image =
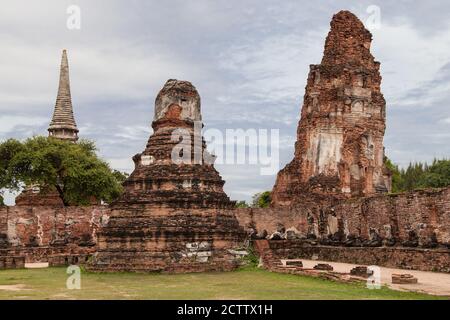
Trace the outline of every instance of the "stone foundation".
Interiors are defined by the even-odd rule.
[[[88,266],[90,270],[113,271],[132,271],[175,272],[179,273],[188,272],[221,271],[228,271],[236,268],[240,262],[239,256],[233,252],[243,244],[245,234],[238,224],[233,212],[214,209],[192,209],[188,210],[144,208],[114,209],[111,214],[109,224],[99,233],[98,251],[95,256],[92,264]]]
[[[3,269],[9,269],[24,268],[25,264],[25,257],[23,256],[13,256],[7,255],[9,256],[0,256],[0,270]]]
[[[269,267],[281,259],[304,259],[348,263],[366,265],[373,265],[411,270],[418,270],[450,273],[450,249],[430,249],[395,247],[380,247],[376,248],[356,247],[313,246],[301,240],[256,240],[255,248]]]

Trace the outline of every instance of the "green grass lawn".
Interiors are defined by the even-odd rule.
[[[399,292],[384,288],[380,290],[370,290],[365,288],[364,284],[345,284],[310,277],[273,273],[263,270],[247,268],[233,272],[219,273],[182,274],[172,275],[165,274],[105,273],[91,273],[83,272],[81,276],[81,290],[67,290],[66,285],[67,276],[65,268],[0,270],[0,299],[281,299],[285,300],[308,299],[437,299],[437,297],[414,293]]]

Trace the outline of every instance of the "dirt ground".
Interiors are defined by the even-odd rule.
[[[450,274],[443,273],[419,271],[380,267],[381,273],[381,283],[387,285],[392,289],[404,291],[411,291],[443,296],[450,296]],[[351,269],[359,265],[352,264],[333,262],[313,260],[307,260],[301,259],[305,268],[312,268],[319,263],[325,263],[333,266],[334,271],[342,273],[349,273]],[[392,274],[410,274],[418,279],[418,284],[392,284]]]

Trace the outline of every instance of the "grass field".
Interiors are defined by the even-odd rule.
[[[385,288],[378,290],[369,290],[362,284],[346,284],[308,277],[274,273],[253,268],[246,268],[234,272],[220,273],[183,274],[178,275],[119,273],[109,274],[81,273],[81,290],[67,290],[66,285],[67,276],[65,268],[0,270],[0,299],[281,299],[286,300],[309,299],[438,299],[436,297],[420,294],[395,291]]]

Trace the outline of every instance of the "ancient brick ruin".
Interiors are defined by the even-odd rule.
[[[298,258],[309,259],[316,257],[320,260],[364,264],[433,271],[450,272],[450,188],[437,191],[420,191],[397,195],[377,195],[365,198],[342,200],[331,205],[319,203],[314,204],[308,203],[291,208],[278,207],[266,209],[236,209],[235,213],[241,225],[252,231],[254,240],[265,239],[261,235],[267,234],[269,245],[266,251],[273,251],[269,254],[279,258]]]
[[[232,270],[239,265],[239,246],[243,240],[244,233],[231,209],[234,205],[223,191],[224,182],[211,163],[203,160],[206,158],[211,160],[199,130],[195,130],[196,124],[201,123],[200,96],[192,83],[169,79],[156,98],[154,120],[152,124],[154,131],[149,140],[145,151],[133,158],[136,168],[124,184],[126,193],[111,207],[111,212],[107,226],[98,233],[98,251],[90,268],[94,270],[109,271],[129,270],[134,271],[193,272],[219,270]],[[183,153],[183,162],[175,162],[174,156],[178,157]],[[173,150],[178,150],[176,155],[172,154]]]
[[[0,269],[2,258],[10,262],[2,267],[22,267],[24,263],[47,262],[51,265],[66,265],[79,262],[84,262],[96,251],[97,235],[98,229],[106,222],[109,215],[109,208],[102,206],[78,207],[44,206],[19,206],[9,207],[0,207]]]
[[[341,11],[332,18],[331,29],[326,40],[323,59],[320,65],[311,65],[298,128],[294,160],[279,172],[272,194],[273,205],[288,205],[314,197],[324,198],[337,197],[364,196],[379,192],[387,192],[390,188],[390,179],[388,170],[384,167],[384,157],[383,138],[385,130],[385,101],[380,91],[381,76],[379,71],[380,63],[375,61],[370,51],[372,35],[355,15],[346,11]]]
[[[125,192],[121,198],[110,206],[64,207],[52,197],[29,189],[19,198],[15,207],[0,207],[0,268],[23,267],[25,262],[48,261],[52,266],[89,261],[88,268],[100,271],[139,271],[192,272],[235,269],[245,251],[241,246],[245,238],[252,240],[265,265],[270,268],[279,264],[281,259],[313,259],[433,271],[450,272],[450,189],[419,191],[397,195],[386,194],[390,189],[390,173],[384,166],[383,138],[385,127],[385,102],[380,90],[380,65],[370,53],[371,35],[353,14],[343,11],[333,17],[321,64],[311,66],[298,129],[294,159],[278,175],[272,194],[273,207],[263,209],[236,209],[223,190],[224,181],[213,166],[214,157],[207,153],[202,133],[200,96],[194,86],[186,81],[168,80],[156,98],[152,133],[144,151],[133,157],[136,168],[124,184]],[[51,136],[76,141],[78,132],[73,118],[68,77],[67,56],[63,53],[60,87],[53,120],[49,129]]]
[[[341,11],[333,17],[321,64],[311,66],[298,128],[294,159],[278,175],[272,194],[272,209],[237,209],[236,214],[241,224],[249,230],[254,239],[269,239],[269,244],[262,254],[282,258],[311,258],[316,256],[323,260],[362,263],[450,272],[450,189],[416,192],[400,195],[383,195],[391,189],[391,175],[384,164],[383,138],[385,129],[386,104],[380,89],[380,63],[375,61],[370,52],[372,36],[357,17],[348,11]]]
[[[190,82],[173,80],[168,80],[158,95],[155,102],[155,113],[152,125],[155,134],[150,135],[145,151],[132,157],[135,163],[135,169],[124,184],[125,192],[122,198],[117,202],[123,205],[131,204],[144,204],[159,207],[169,205],[176,208],[230,208],[234,205],[223,191],[224,182],[212,163],[215,158],[206,151],[206,145],[201,135],[202,122],[201,124],[200,97],[196,89]]]

